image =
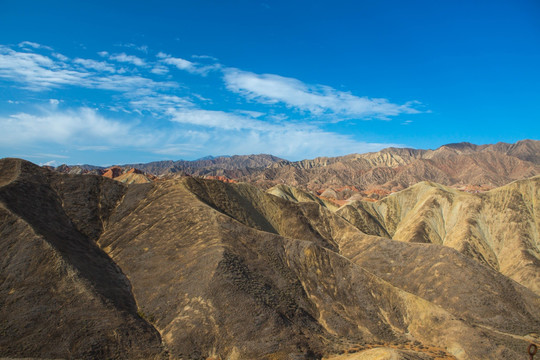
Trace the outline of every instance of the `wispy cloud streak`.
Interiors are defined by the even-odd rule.
[[[228,89],[233,92],[240,94],[248,99],[267,104],[274,104],[281,103],[292,108],[319,116],[324,115],[333,115],[335,120],[341,120],[353,118],[372,118],[387,119],[391,116],[396,116],[400,114],[413,114],[421,112],[413,107],[418,103],[414,101],[401,105],[392,103],[387,99],[359,97],[347,92],[338,91],[328,86],[318,85],[308,85],[296,79],[272,74],[257,74],[228,67],[224,72],[224,80]]]
[[[52,48],[48,46],[43,45],[33,42],[28,41],[24,41],[20,43],[19,42],[19,47],[23,47],[22,48],[26,47],[30,47],[36,49],[43,49],[52,50]]]
[[[205,76],[211,71],[217,70],[221,68],[221,65],[217,63],[210,65],[204,65],[181,58],[171,56],[162,52],[158,52],[157,57],[165,64],[172,65],[179,69],[195,74],[197,74]]]
[[[146,61],[136,56],[132,55],[128,55],[124,53],[119,53],[121,54],[115,54],[110,56],[109,59],[114,61],[128,63],[138,66],[147,66]]]
[[[151,92],[160,89],[169,89],[179,86],[174,82],[155,81],[144,76],[127,74],[123,75],[118,73],[113,65],[103,61],[77,58],[72,60],[62,55],[62,60],[58,60],[41,54],[16,51],[0,44],[0,77],[21,84],[25,88],[35,91],[41,91],[68,85],[94,89],[111,90],[122,92],[127,92],[135,90]],[[115,74],[104,74],[104,72],[113,73]]]

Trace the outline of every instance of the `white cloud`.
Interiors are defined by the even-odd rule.
[[[85,82],[81,85],[85,87],[117,91],[125,93],[127,97],[138,94],[150,94],[160,89],[170,89],[179,86],[173,82],[157,82],[147,78],[140,76],[111,75],[106,77],[96,77]],[[133,92],[130,95],[129,92]]]
[[[205,76],[211,71],[220,69],[221,65],[217,64],[209,65],[202,65],[198,63],[189,61],[182,58],[173,57],[170,55],[160,52],[156,55],[163,63],[174,66],[178,69]]]
[[[205,102],[212,103],[212,100],[208,98],[206,98],[201,95],[196,93],[192,93],[191,95],[196,98],[200,100],[201,101]]]
[[[206,145],[205,142],[209,138],[208,134],[199,134],[202,136],[194,140],[187,140],[186,143],[174,144],[166,144],[158,148],[152,149],[152,153],[172,156],[181,156],[192,155],[200,152],[204,150]]]
[[[246,115],[253,118],[257,118],[261,117],[266,114],[264,113],[255,111],[243,110],[238,110],[237,113],[241,115]]]
[[[162,59],[163,62],[167,64],[176,66],[178,69],[190,71],[194,71],[195,69],[195,65],[193,62],[180,58],[176,58],[162,52],[159,52],[157,55],[158,58]]]
[[[76,71],[64,68],[62,64],[58,64],[49,57],[34,53],[18,52],[0,45],[0,77],[6,78],[16,82],[21,82],[26,84],[27,88],[34,90],[39,90],[66,84],[74,84],[78,83],[86,77],[86,74]]]
[[[85,68],[87,69],[91,69],[99,71],[103,71],[113,73],[117,71],[113,65],[103,61],[98,61],[90,59],[87,59],[77,58],[73,60],[73,63],[81,65]]]
[[[353,153],[360,153],[380,150],[386,147],[399,145],[391,144],[359,142],[348,136],[324,131],[314,128],[292,128],[284,127],[274,129],[270,131],[247,131],[236,133],[232,132],[220,133],[215,134],[211,146],[213,154],[249,154],[264,153],[271,154],[291,160],[298,160],[323,156],[338,156]]]
[[[150,72],[159,75],[163,75],[169,72],[169,70],[166,66],[160,65],[155,65]]]
[[[212,111],[196,109],[174,111],[173,126],[162,130],[147,128],[141,123],[127,123],[106,118],[93,109],[80,108],[75,110],[42,112],[38,115],[21,113],[6,117],[0,117],[0,144],[6,148],[23,148],[30,145],[34,148],[50,149],[52,145],[60,145],[64,151],[92,151],[137,150],[176,157],[198,157],[202,154],[238,154],[269,153],[293,160],[323,156],[334,156],[357,152],[375,151],[390,146],[400,146],[395,144],[375,144],[356,141],[352,137],[324,131],[313,126],[286,124],[272,124],[246,116],[218,111]],[[174,103],[182,99],[169,99]],[[50,154],[49,158],[58,158]]]
[[[146,66],[146,61],[136,56],[132,55],[128,55],[124,53],[119,53],[121,54],[114,54],[110,56],[109,57],[110,60],[118,61],[119,62],[130,63],[137,66]]]
[[[203,60],[214,60],[203,56],[195,57],[200,63],[160,53],[152,61],[123,53],[111,55],[107,52],[100,52],[101,60],[77,58],[71,59],[59,53],[39,54],[33,51],[38,48],[25,43],[21,48],[0,45],[0,78],[34,91],[75,87],[116,92],[111,96],[114,102],[97,105],[114,112],[118,119],[110,119],[91,108],[63,109],[59,100],[49,98],[62,95],[45,93],[43,99],[51,105],[34,108],[40,113],[29,114],[28,106],[24,112],[0,118],[0,143],[2,148],[31,147],[44,153],[57,151],[51,145],[73,150],[104,151],[137,149],[158,154],[198,157],[208,154],[232,154],[269,153],[291,159],[340,155],[355,152],[374,151],[393,144],[375,144],[358,141],[350,136],[322,130],[313,122],[309,125],[301,124],[301,118],[293,122],[286,116],[288,112],[269,109],[223,111],[202,109],[200,104],[214,102],[193,92],[183,96],[176,91],[189,90],[173,81],[155,81],[151,74],[164,75],[172,66],[201,76],[222,67],[218,64],[206,65]],[[223,79],[228,89],[249,99],[261,103],[274,104],[279,103],[301,112],[324,119],[339,120],[355,118],[385,118],[404,113],[418,113],[411,102],[400,106],[385,99],[363,98],[325,86],[306,84],[296,79],[267,74],[261,75],[227,67],[223,72]],[[124,64],[124,69],[110,59]],[[173,72],[165,77],[172,80]],[[137,65],[137,70],[127,64]]]
[[[19,47],[25,48],[23,47],[31,47],[35,49],[40,49],[53,50],[51,47],[43,45],[33,42],[28,41],[24,41],[20,43],[19,42]]]
[[[170,89],[179,86],[173,82],[157,82],[146,77],[135,75],[101,74],[105,72],[115,71],[108,63],[86,59],[73,59],[73,64],[56,61],[49,57],[39,54],[15,51],[7,47],[0,45],[0,77],[23,84],[26,88],[35,91],[41,91],[52,88],[56,88],[67,85],[95,89],[119,91],[131,96],[136,92],[148,94],[161,89]],[[96,72],[90,71],[90,69],[98,71]]]
[[[322,156],[335,156],[358,152],[377,151],[385,147],[394,146],[399,148],[400,144],[369,143],[357,141],[350,136],[324,131],[314,126],[287,123],[279,124],[263,121],[255,118],[248,112],[231,113],[197,109],[179,109],[170,111],[171,120],[186,126],[193,126],[206,128],[204,132],[208,138],[207,140],[197,139],[197,144],[204,143],[208,153],[215,154],[238,154],[269,153],[289,159],[301,159]],[[185,150],[177,155],[186,155]],[[167,153],[173,155],[172,151]]]
[[[58,53],[54,53],[51,55],[61,61],[66,62],[70,59],[62,54]]]
[[[87,108],[80,108],[80,109],[61,112],[46,112],[40,115],[34,115],[26,113],[19,113],[6,117],[0,118],[0,123],[3,130],[0,136],[0,141],[3,145],[42,142],[49,143],[66,144],[83,143],[89,141],[96,141],[111,142],[122,141],[124,134],[129,134],[131,131],[131,126],[127,124],[106,119],[98,114],[95,110]]]
[[[216,63],[218,62],[218,59],[215,57],[207,55],[192,55],[192,58],[196,59],[207,60],[208,60],[212,61]]]
[[[55,160],[52,160],[48,161],[44,163],[40,163],[40,166],[51,166],[53,167],[58,166],[59,163]]]
[[[47,157],[56,158],[65,159],[69,158],[69,156],[56,154],[44,153],[39,153],[41,154],[36,154],[43,157]]]
[[[57,158],[64,159],[69,158],[69,156],[56,154],[46,153],[37,153],[35,154],[16,154],[15,156],[19,157],[28,158]]]
[[[107,118],[94,109],[84,107],[75,109],[59,111],[55,109],[49,110],[42,108],[39,114],[17,113],[0,119],[0,149],[11,151],[16,148],[27,148],[48,150],[53,148],[53,145],[61,146],[64,151],[92,151],[139,150],[156,153],[174,152],[173,149],[181,149],[195,151],[207,142],[211,145],[212,141],[207,133],[176,126],[161,130],[146,127],[144,123],[121,121]],[[34,153],[33,155],[25,155],[20,157],[38,156]],[[56,156],[47,156],[42,156],[52,158]]]
[[[269,130],[274,126],[269,123],[244,116],[222,111],[217,111],[197,109],[170,109],[167,113],[171,116],[171,120],[175,122],[206,127],[211,128],[215,128],[229,130],[240,130],[244,129],[259,130]]]
[[[194,105],[189,98],[179,97],[174,95],[156,94],[150,94],[152,95],[138,97],[130,101],[130,105],[134,108],[140,110],[146,110],[157,114],[167,112],[172,112],[176,109],[180,108],[193,107]]]
[[[131,43],[126,43],[122,44],[114,45],[116,46],[129,48],[133,48],[139,51],[146,53],[148,53],[148,46],[146,45],[141,45],[141,46]]]
[[[119,112],[123,112],[129,114],[133,113],[132,112],[124,107],[122,106],[116,106],[110,105],[107,107],[110,111]]]
[[[402,105],[391,103],[386,99],[359,97],[347,92],[338,91],[328,86],[316,85],[308,85],[296,79],[270,74],[258,74],[231,68],[224,70],[224,80],[228,89],[233,92],[238,93],[251,100],[268,104],[282,103],[290,107],[316,115],[331,115],[339,117],[339,120],[354,118],[377,118],[384,119],[404,113],[409,114],[420,113],[413,106],[417,102],[409,102]]]

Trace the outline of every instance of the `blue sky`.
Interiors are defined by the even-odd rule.
[[[252,1],[19,1],[1,1],[0,22],[0,157],[21,157],[40,164],[85,163],[104,165],[171,159],[194,159],[208,155],[270,153],[290,160],[376,151],[389,146],[435,148],[446,143],[467,141],[479,144],[540,138],[540,4],[537,0],[479,1]]]

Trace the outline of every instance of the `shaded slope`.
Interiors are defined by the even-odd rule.
[[[0,229],[1,263],[0,294],[2,326],[2,336],[0,340],[0,352],[4,355],[20,356],[93,358],[100,357],[129,358],[155,358],[162,352],[159,335],[152,327],[137,315],[137,306],[131,294],[131,285],[120,269],[89,237],[98,236],[92,223],[99,215],[91,216],[81,229],[89,234],[78,231],[68,215],[69,212],[84,216],[91,206],[79,210],[73,201],[69,206],[70,212],[63,209],[61,199],[51,185],[53,173],[21,160],[3,159],[0,163]],[[84,181],[93,181],[88,177],[76,179]]]

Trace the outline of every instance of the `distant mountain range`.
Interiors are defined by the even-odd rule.
[[[261,170],[273,164],[284,161],[286,161],[275,156],[262,154],[260,155],[227,156],[215,157],[209,156],[193,161],[180,160],[176,161],[169,160],[144,163],[117,165],[112,167],[124,169],[124,171],[134,168],[146,173],[158,176],[170,175],[213,176],[219,176],[237,174],[237,176],[246,175],[253,171]],[[67,165],[63,164],[53,169],[59,172],[73,174],[101,174],[109,168],[90,165]]]
[[[307,190],[332,200],[339,204],[348,199],[378,199],[396,191],[402,190],[421,181],[431,181],[445,185],[472,191],[483,191],[506,184],[512,181],[527,178],[540,174],[540,141],[532,140],[523,140],[514,144],[502,143],[487,145],[476,145],[468,143],[460,143],[444,145],[435,150],[427,150],[403,148],[388,148],[375,153],[355,154],[330,158],[324,157],[293,162],[270,155],[254,155],[208,158],[191,161],[163,161],[119,166],[125,171],[135,168],[158,179],[182,176],[219,177],[239,182],[247,182],[266,189],[278,184],[285,184]],[[100,174],[108,169],[89,166],[71,166],[61,165],[54,170],[61,172],[76,174],[85,173]]]

